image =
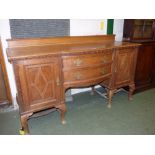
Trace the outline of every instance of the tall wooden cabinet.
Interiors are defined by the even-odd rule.
[[[151,19],[134,19],[136,20],[130,19],[126,19],[124,22],[124,28],[123,37],[124,41],[126,41],[140,43],[141,45],[139,49],[137,60],[136,70],[135,75],[135,81],[136,89],[137,91],[142,90],[143,90],[154,87],[155,85],[155,77],[154,79],[155,71],[155,47],[155,20]]]

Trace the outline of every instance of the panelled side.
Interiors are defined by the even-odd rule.
[[[128,83],[134,83],[134,77],[136,64],[137,52],[137,48],[120,48],[122,49],[117,49],[116,52],[116,58],[115,75],[115,84],[116,88],[117,86],[119,87],[120,86],[124,86]]]

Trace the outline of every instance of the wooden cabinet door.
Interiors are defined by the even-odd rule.
[[[154,61],[155,61],[154,57],[155,51],[154,46],[148,44],[146,45],[142,45],[139,50],[138,54],[137,63],[135,79],[136,87],[139,88],[150,86],[151,86],[153,73],[154,70],[153,65]]]
[[[24,103],[24,106],[22,111],[37,110],[54,106],[58,104],[60,100],[60,75],[59,62],[58,58],[48,58],[28,59],[17,63],[22,63],[22,65],[19,64],[19,78],[21,89],[22,99]]]
[[[127,49],[120,49],[116,50],[116,57],[115,74],[115,86],[125,86],[125,85],[133,82],[134,80],[134,76],[137,54],[137,49],[129,48]]]

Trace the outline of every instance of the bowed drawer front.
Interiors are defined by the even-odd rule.
[[[112,63],[113,59],[112,50],[108,50],[110,51],[99,51],[102,53],[92,54],[88,54],[72,56],[63,56],[63,67],[64,81],[64,85],[73,84],[71,85],[78,84],[80,85],[81,82],[96,81],[103,78],[111,75],[112,69]]]
[[[92,67],[93,65],[102,64],[112,63],[112,50],[110,51],[104,52],[101,54],[87,54],[75,56],[63,56],[63,69],[65,70],[75,68],[85,67],[90,66]]]
[[[91,80],[99,78],[102,78],[111,74],[111,65],[102,65],[102,66],[91,68],[76,69],[68,71],[65,71],[64,74],[64,82],[65,84],[70,83],[72,83],[80,81],[84,81]]]

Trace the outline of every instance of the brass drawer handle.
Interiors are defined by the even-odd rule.
[[[78,80],[80,80],[82,76],[82,74],[78,72],[74,74],[75,78]]]
[[[106,70],[104,69],[102,69],[101,72],[102,75],[106,74]]]
[[[78,58],[79,59],[74,60],[73,64],[74,62],[74,65],[79,66],[82,64],[82,60]]]

